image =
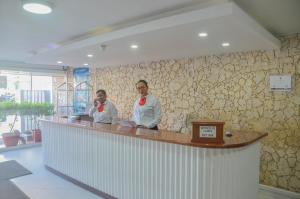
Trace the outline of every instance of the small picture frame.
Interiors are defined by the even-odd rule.
[[[208,120],[199,120],[197,121],[193,121],[192,124],[192,133],[193,133],[191,141],[197,143],[209,143],[222,144],[224,143],[223,136],[223,132],[224,122],[220,121]]]

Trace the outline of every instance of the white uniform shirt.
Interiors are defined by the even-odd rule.
[[[111,122],[116,121],[118,113],[116,108],[115,105],[106,99],[106,100],[104,103],[104,108],[102,112],[99,112],[98,110],[98,106],[99,108],[100,104],[96,107],[92,107],[89,112],[89,116],[94,118],[94,122],[109,123],[113,123]]]
[[[134,106],[133,114],[132,119],[137,125],[142,125],[148,128],[152,128],[159,124],[160,120],[161,120],[161,106],[159,101],[152,95],[147,95],[146,98],[146,103],[143,105],[139,105],[140,98],[135,101]]]

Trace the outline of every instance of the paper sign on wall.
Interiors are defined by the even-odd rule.
[[[291,89],[291,75],[270,75],[270,87],[271,91],[290,91]]]

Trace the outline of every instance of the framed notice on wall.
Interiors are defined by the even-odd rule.
[[[290,75],[270,75],[270,90],[273,91],[291,91],[292,85],[292,76]]]

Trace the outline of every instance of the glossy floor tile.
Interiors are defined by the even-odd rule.
[[[32,199],[98,199],[101,198],[59,177],[53,174],[44,168],[43,162],[42,151],[42,147],[35,147],[32,148],[10,151],[0,153],[0,161],[11,160],[16,160],[25,167],[30,170],[33,174],[13,179],[12,181],[25,193]]]
[[[32,148],[28,148],[17,150],[4,152],[0,153],[0,161],[12,160],[16,160],[25,167],[30,170],[33,174],[13,179],[12,181],[24,192],[32,199],[99,199],[101,198],[59,177],[46,170],[43,164],[43,158],[42,147],[36,147]],[[270,195],[266,192],[260,190],[259,199],[276,199],[278,198]]]

